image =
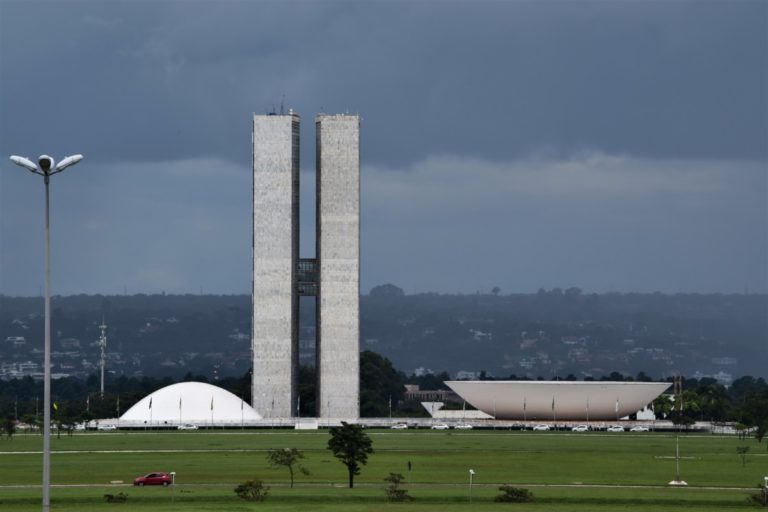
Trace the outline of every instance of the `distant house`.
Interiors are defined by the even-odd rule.
[[[450,390],[446,390],[442,389],[438,390],[422,390],[419,385],[409,384],[405,384],[405,400],[416,400],[422,402],[459,402],[461,401],[457,394]]]
[[[78,339],[74,338],[66,338],[59,341],[59,343],[63,349],[79,349],[80,347],[80,342]]]

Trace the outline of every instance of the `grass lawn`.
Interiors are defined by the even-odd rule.
[[[754,488],[768,472],[768,455],[763,446],[751,440],[705,435],[680,435],[681,477],[689,483],[689,488],[674,489],[662,487],[675,476],[674,434],[541,433],[498,431],[369,431],[375,451],[356,480],[356,489],[346,489],[346,468],[327,451],[328,432],[247,431],[143,432],[80,434],[52,439],[52,484],[79,486],[52,488],[52,510],[207,510],[334,510],[496,510],[503,505],[524,511],[723,510],[750,508],[744,488]],[[0,441],[0,486],[33,486],[0,488],[0,510],[40,510],[41,436],[16,435],[12,441]],[[304,450],[309,476],[297,475],[297,488],[288,488],[288,470],[268,468],[265,457],[266,449],[292,447]],[[108,485],[112,480],[130,484],[134,477],[152,471],[176,471],[177,490]],[[403,473],[414,503],[385,503],[382,480],[389,472]],[[232,491],[235,485],[256,476],[272,487],[266,502],[254,504],[239,500]],[[508,483],[529,488],[535,495],[534,503],[505,505],[492,502],[499,485]],[[106,504],[102,494],[122,492],[129,494],[126,504]],[[468,468],[474,469],[473,502],[469,503]],[[735,447],[750,446],[744,468]]]

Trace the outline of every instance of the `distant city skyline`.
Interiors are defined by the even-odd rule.
[[[250,294],[251,221],[250,114],[292,108],[302,113],[349,112],[361,115],[361,292],[388,282],[412,292],[473,293],[499,287],[504,294],[576,286],[587,292],[679,292],[768,293],[768,50],[768,4],[760,1],[647,3],[643,2],[307,2],[197,2],[193,11],[181,2],[1,2],[0,9],[0,295],[36,296],[43,286],[43,188],[39,180],[10,163],[8,155],[85,155],[78,167],[51,179],[53,294],[194,293]],[[314,257],[314,151],[308,143],[301,152],[301,257]],[[300,129],[303,140],[314,139],[309,123]]]

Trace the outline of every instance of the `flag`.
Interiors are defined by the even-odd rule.
[[[553,412],[555,408],[555,399],[553,395],[552,405],[551,405]]]
[[[182,408],[182,398],[180,395],[179,404],[179,410],[183,409]]]
[[[526,401],[526,397],[524,397],[523,408],[524,412],[526,409],[527,405]]]
[[[117,416],[120,416],[120,401],[119,394],[116,401]]]
[[[212,397],[210,406],[210,410],[213,411],[214,407],[214,399],[212,395]]]
[[[86,401],[87,410],[89,411],[90,405],[90,395],[88,395]]]
[[[150,409],[152,409],[152,403],[153,399],[154,398],[150,397],[149,408]]]
[[[244,408],[244,401],[241,397],[241,412]]]
[[[615,412],[618,413],[619,407],[619,400],[617,397],[615,405]]]
[[[58,411],[58,407],[59,408],[57,403],[55,402],[54,401],[53,406],[54,410]]]

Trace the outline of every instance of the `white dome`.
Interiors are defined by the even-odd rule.
[[[246,423],[261,419],[259,414],[239,397],[228,391],[210,384],[198,382],[182,382],[162,388],[143,398],[121,416],[119,421],[123,425],[169,425],[192,424],[201,425],[228,425]]]

